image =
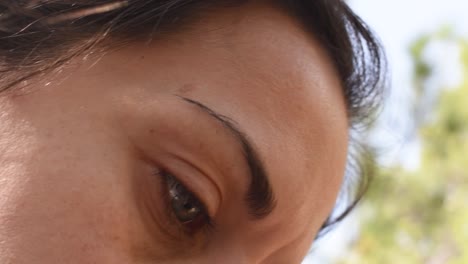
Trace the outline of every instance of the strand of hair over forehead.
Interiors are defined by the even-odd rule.
[[[53,70],[57,70],[73,58],[86,53],[106,38],[117,22],[124,21],[125,13],[130,13],[132,9],[136,9],[135,4],[152,1],[70,1],[48,0],[10,1],[0,0],[0,54],[1,58],[0,63],[1,82],[0,91],[9,89],[37,75],[43,75]],[[129,7],[125,12],[119,12],[127,7]],[[76,41],[80,45],[70,45]],[[157,10],[148,9],[149,13]],[[168,8],[160,5],[160,9]],[[133,23],[128,19],[126,23]],[[112,14],[118,11],[119,15]]]
[[[114,37],[121,35],[123,40],[137,36],[152,38],[154,34],[163,31],[164,26],[175,25],[198,6],[218,5],[222,3],[231,4],[240,4],[248,0],[111,0],[83,0],[79,1],[61,0],[0,0],[0,83],[0,91],[14,87],[36,76],[59,69],[73,58],[90,52],[110,35]],[[379,42],[363,21],[351,11],[347,5],[341,0],[271,0],[279,5],[287,8],[302,18],[305,26],[311,28],[328,50],[340,73],[343,83],[350,119],[350,125],[356,131],[367,128],[377,111],[380,101],[382,87],[386,86],[385,72],[385,58]],[[368,186],[371,175],[363,175],[362,162],[366,162],[366,155],[362,155],[363,149],[358,139],[353,139],[350,149],[346,179],[340,197],[341,204],[323,226],[321,234],[343,219],[360,200]],[[349,206],[341,206],[344,202]],[[185,13],[180,10],[190,11]]]

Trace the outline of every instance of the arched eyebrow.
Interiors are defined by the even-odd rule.
[[[247,204],[249,215],[258,220],[265,218],[272,213],[276,205],[275,195],[271,186],[268,175],[260,158],[248,137],[238,126],[235,121],[230,118],[216,112],[207,106],[195,100],[179,96],[178,97],[202,110],[202,112],[206,113],[224,126],[231,135],[235,138],[242,148],[244,157],[249,169],[251,179],[248,191],[245,196],[245,200]]]

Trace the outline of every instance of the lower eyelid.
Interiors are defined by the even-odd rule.
[[[145,252],[150,252],[151,260],[158,264],[158,260],[167,259],[190,259],[195,255],[199,254],[208,244],[211,236],[207,232],[199,231],[190,236],[183,227],[177,220],[175,216],[171,211],[170,205],[162,192],[165,185],[162,178],[157,175],[150,175],[154,180],[144,187],[154,188],[153,194],[150,201],[147,197],[141,197],[144,201],[142,206],[144,226],[145,234],[150,238],[145,238],[144,243],[140,245],[145,248]]]
[[[142,222],[148,232],[147,233],[156,244],[162,244],[168,253],[178,248],[180,244],[184,241],[183,235],[168,212],[167,203],[164,199],[164,186],[161,177],[156,176],[148,171],[142,175],[138,175],[138,178],[145,179],[138,182],[138,188],[136,196]]]

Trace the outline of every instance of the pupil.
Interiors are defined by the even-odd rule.
[[[189,196],[191,195],[187,193],[185,194],[179,194],[179,196],[174,197],[173,200],[173,205],[174,211],[176,215],[181,222],[191,222],[196,220],[200,213],[200,211],[197,206],[196,202],[194,202],[192,197]]]

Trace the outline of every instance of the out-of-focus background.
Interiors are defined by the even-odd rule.
[[[386,49],[391,72],[391,90],[386,96],[384,109],[372,132],[365,138],[376,148],[375,165],[372,169],[375,178],[367,196],[358,209],[334,231],[317,243],[304,264],[468,264],[468,0],[349,0],[350,5],[379,35]]]

